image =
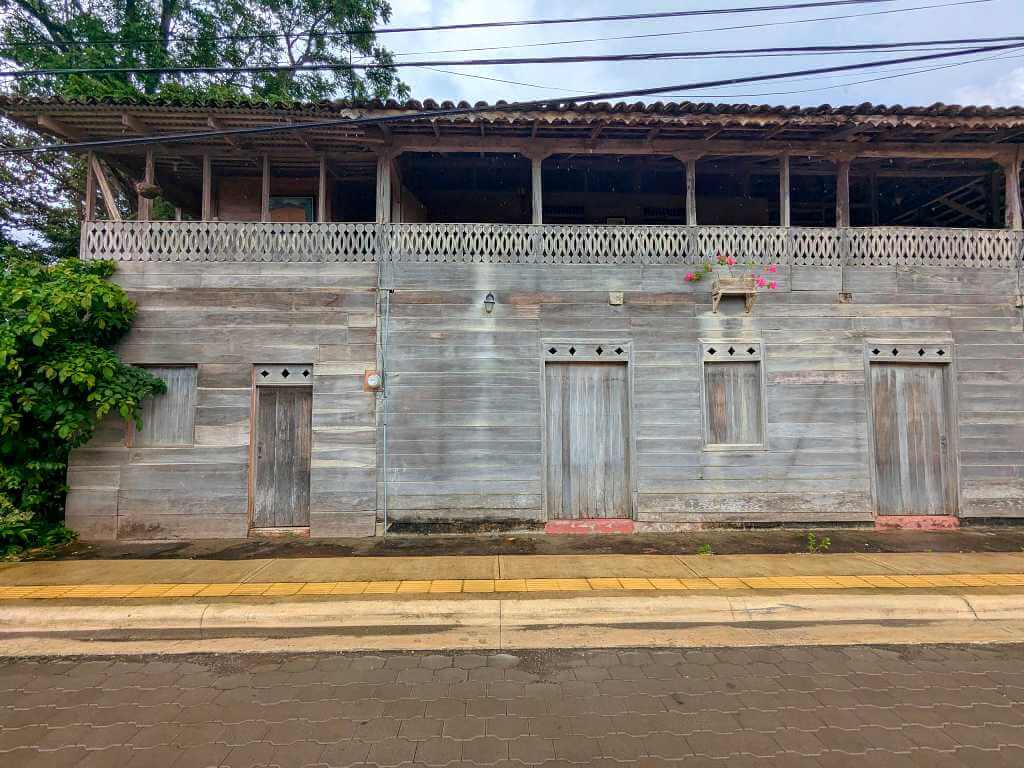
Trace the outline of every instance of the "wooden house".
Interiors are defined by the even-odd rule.
[[[876,106],[800,108],[682,103],[553,105],[521,111],[499,104],[436,117],[436,102],[273,104],[3,99],[0,110],[21,124],[72,142],[199,132],[192,140],[106,148],[91,154],[80,255],[117,261],[116,279],[138,304],[138,318],[119,354],[167,379],[168,393],[147,402],[141,431],[111,419],[70,461],[67,522],[87,539],[240,537],[284,530],[315,536],[371,536],[396,523],[486,522],[559,529],[580,520],[613,520],[620,530],[665,531],[705,526],[822,524],[943,527],[1024,516],[1024,349],[1020,178],[1024,109]],[[130,183],[177,206],[176,220],[153,220],[153,204]],[[290,130],[219,134],[218,130],[269,125]],[[378,124],[349,121],[400,114],[411,119]],[[130,196],[135,214],[126,220],[113,202]]]

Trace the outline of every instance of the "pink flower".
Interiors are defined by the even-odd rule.
[[[777,271],[777,265],[774,264],[767,266],[766,271],[770,273],[776,273]]]
[[[767,281],[762,277],[758,277],[756,281],[757,286],[760,287],[764,287],[767,285]]]
[[[729,266],[733,266],[737,263],[735,258],[731,257],[731,256],[726,258],[726,264]]]
[[[768,288],[772,290],[776,289],[777,287],[777,282],[773,280],[768,284]]]
[[[685,276],[685,278],[684,278],[686,282],[695,282],[697,279],[696,275],[692,272],[688,272]]]

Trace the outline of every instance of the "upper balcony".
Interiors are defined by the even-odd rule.
[[[455,223],[404,224],[177,221],[91,221],[83,223],[82,254],[84,258],[106,258],[123,261],[211,262],[370,262],[379,261],[441,263],[680,265],[701,264],[720,252],[744,261],[800,266],[858,267],[931,266],[1013,270],[1020,267],[1024,238],[1021,232],[998,229],[883,227],[827,228],[762,226],[459,224]]]

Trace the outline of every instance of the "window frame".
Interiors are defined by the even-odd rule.
[[[759,338],[700,338],[698,348],[702,451],[708,452],[748,452],[768,450],[767,393],[766,359],[764,341]],[[760,400],[760,441],[755,443],[716,443],[711,441],[709,405],[706,377],[707,364],[722,365],[730,362],[747,364],[756,363],[758,367],[758,393]],[[728,356],[729,348],[742,352],[742,356]]]
[[[189,448],[195,447],[196,411],[198,404],[198,365],[194,363],[176,363],[170,364],[163,363],[159,364],[133,364],[155,376],[152,369],[189,369],[194,372],[193,381],[193,393],[191,409],[191,428],[188,442],[160,443],[139,442],[145,433],[138,430],[134,422],[130,422],[129,429],[130,447],[142,449]],[[160,393],[149,398],[149,400],[166,395],[168,393]],[[144,419],[143,430],[147,427]]]

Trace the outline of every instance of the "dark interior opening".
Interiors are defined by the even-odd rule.
[[[529,223],[531,219],[531,168],[529,159],[515,153],[403,153],[396,161],[396,176],[393,180],[393,197],[401,212],[394,220],[405,222]]]
[[[544,223],[561,224],[680,224],[685,223],[685,170],[679,160],[670,156],[555,155],[545,159],[542,166]]]

